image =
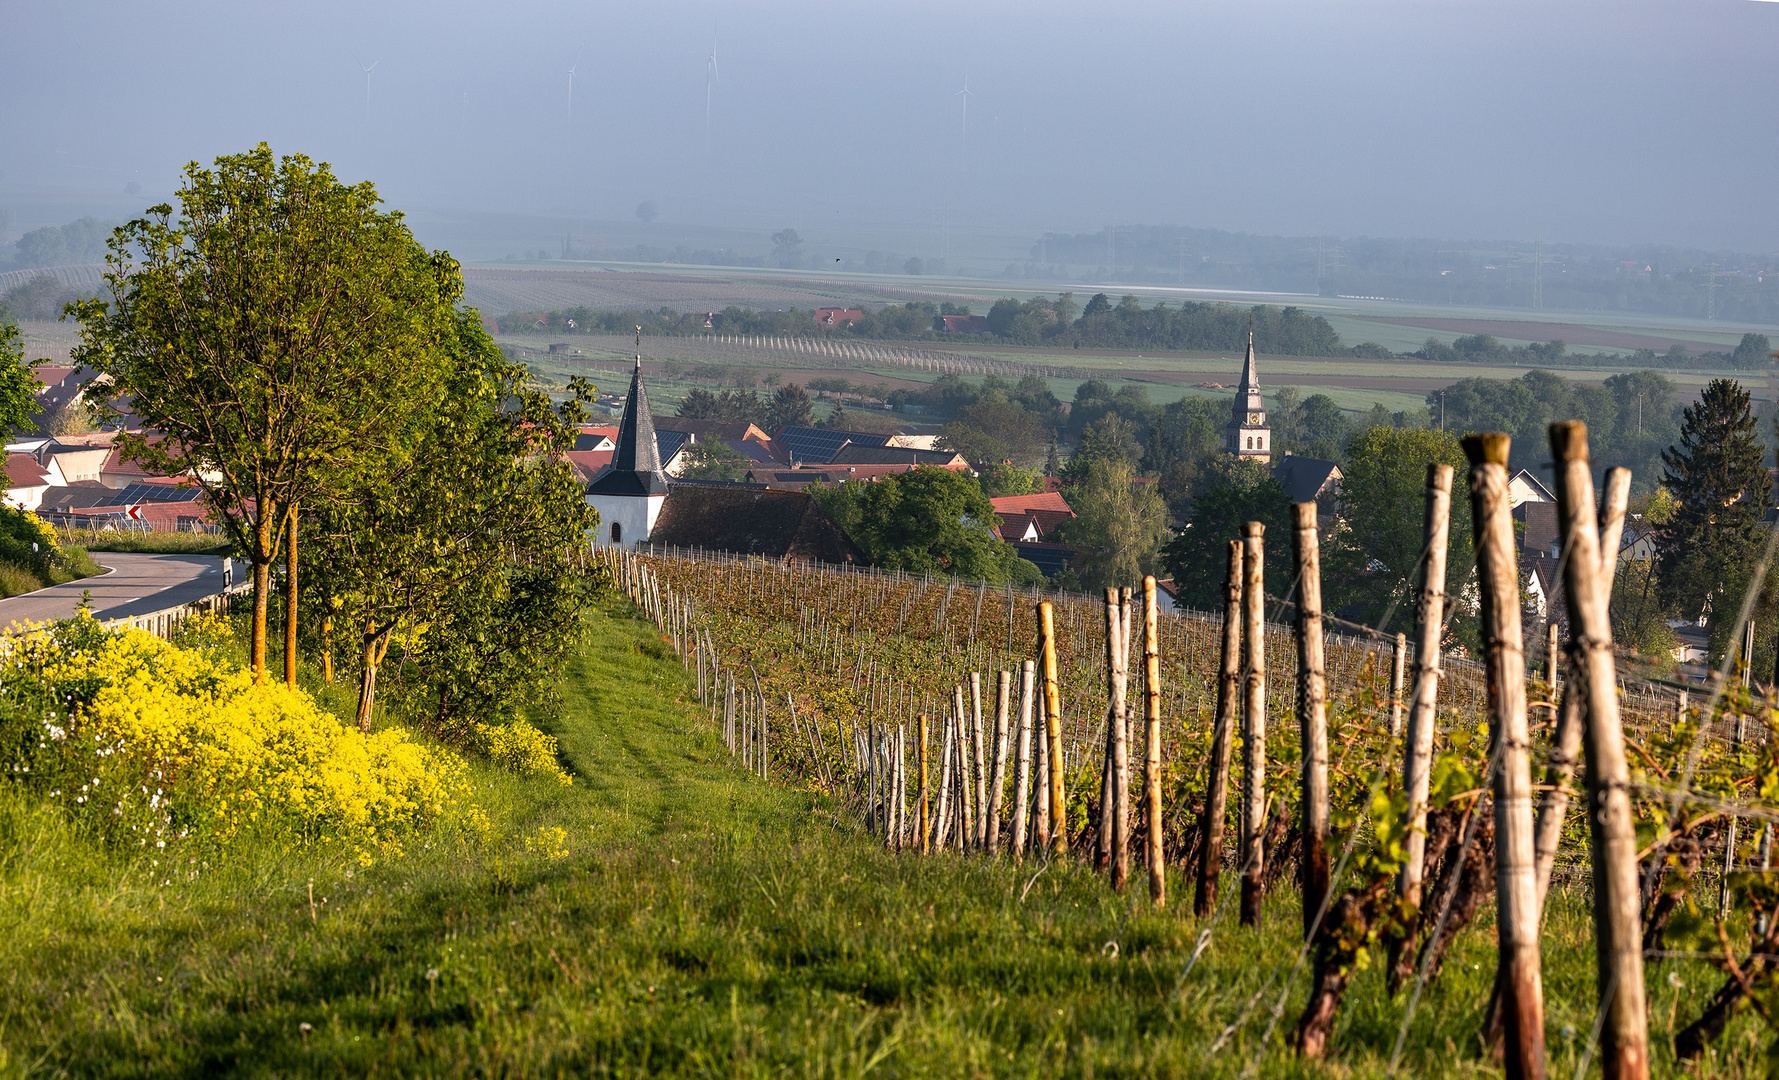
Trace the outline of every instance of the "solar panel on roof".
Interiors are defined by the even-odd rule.
[[[116,497],[104,505],[117,506],[125,506],[141,503],[191,502],[199,499],[202,494],[198,488],[186,488],[160,484],[131,484],[120,490]]]
[[[777,439],[797,462],[826,465],[840,448],[848,442],[861,446],[881,447],[888,444],[889,436],[867,433],[819,429],[810,427],[786,427]]]

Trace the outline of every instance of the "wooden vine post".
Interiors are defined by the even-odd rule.
[[[1043,692],[1047,747],[1049,811],[1050,815],[1050,848],[1054,856],[1067,855],[1068,845],[1063,769],[1060,700],[1053,606],[1050,601],[1041,601],[1037,606],[1038,631],[1043,683]]]
[[[1015,794],[1012,840],[1012,849],[1015,859],[1022,860],[1026,851],[1029,804],[1031,798],[1033,694],[1035,679],[1035,662],[1026,659],[1021,665],[1018,740],[1015,776]]]
[[[1263,841],[1266,829],[1265,764],[1266,736],[1265,659],[1264,523],[1248,522],[1244,527],[1244,620],[1245,698],[1243,712],[1244,769],[1241,858],[1243,867],[1240,918],[1243,926],[1260,926],[1264,879]]]
[[[1492,433],[1465,436],[1463,446],[1471,464],[1469,481],[1480,596],[1492,748],[1496,763],[1493,785],[1498,954],[1497,985],[1505,1027],[1505,1071],[1509,1080],[1542,1080],[1545,1074],[1539,923],[1534,867],[1530,747],[1525,690],[1525,669],[1517,559],[1507,475],[1510,440],[1506,434]]]
[[[1405,682],[1407,647],[1406,633],[1398,632],[1395,636],[1394,646],[1392,652],[1392,666],[1390,712],[1390,732],[1392,739],[1399,738],[1402,732],[1404,710],[1403,693]]]
[[[1408,799],[1410,816],[1404,864],[1398,883],[1398,894],[1404,901],[1417,907],[1421,906],[1425,856],[1426,827],[1435,718],[1440,676],[1440,642],[1444,627],[1446,565],[1453,470],[1449,464],[1435,463],[1428,465],[1425,496],[1424,549],[1416,608],[1415,680],[1404,751],[1404,790]]]
[[[1298,716],[1301,738],[1301,870],[1303,931],[1306,940],[1312,937],[1330,886],[1326,843],[1329,827],[1329,793],[1326,715],[1326,684],[1320,584],[1317,503],[1313,501],[1292,504],[1295,569],[1298,582],[1296,613]]]
[[[987,850],[991,855],[999,853],[1000,824],[1008,746],[1011,672],[1003,670],[998,673],[993,748],[992,773],[989,780],[989,793],[985,801],[987,805],[985,836]]]
[[[1106,872],[1111,866],[1114,851],[1115,817],[1117,811],[1116,778],[1117,744],[1121,730],[1120,715],[1120,634],[1121,620],[1117,588],[1107,587],[1104,594],[1105,636],[1105,672],[1107,696],[1106,735],[1102,765],[1101,788],[1094,865],[1096,871]],[[1114,881],[1115,888],[1123,883]]]
[[[1572,794],[1570,785],[1579,759],[1584,731],[1585,687],[1573,677],[1577,662],[1571,658],[1570,669],[1572,673],[1562,689],[1551,750],[1548,755],[1544,783],[1545,792],[1534,827],[1534,851],[1537,894],[1541,914],[1545,903],[1564,821]],[[1600,532],[1600,568],[1608,595],[1616,572],[1618,543],[1623,527],[1629,499],[1631,472],[1625,468],[1613,468],[1606,473],[1605,519]],[[1550,642],[1555,642],[1556,625],[1552,621]],[[1553,659],[1550,675],[1554,686],[1555,670]]]
[[[1144,786],[1146,860],[1152,904],[1156,910],[1164,909],[1166,901],[1164,869],[1161,775],[1161,702],[1157,582],[1153,576],[1146,576],[1143,583],[1144,664],[1146,703]]]
[[[1208,764],[1208,779],[1202,823],[1199,869],[1194,906],[1195,914],[1202,919],[1214,909],[1223,860],[1222,851],[1227,805],[1229,774],[1240,691],[1242,634],[1242,596],[1244,572],[1244,544],[1239,540],[1228,541],[1228,560],[1224,590],[1225,597],[1217,710]]]
[[[919,780],[918,811],[919,849],[922,854],[930,854],[929,775],[929,716],[922,712],[918,717],[918,762]]]
[[[1608,608],[1609,590],[1603,587],[1585,423],[1568,421],[1550,425],[1562,549],[1567,553],[1564,580],[1571,629],[1572,681],[1584,683],[1587,702],[1584,744],[1587,757],[1588,818],[1591,836],[1597,976],[1603,1018],[1600,1051],[1605,1080],[1646,1080],[1649,1074],[1646,1006],[1641,947],[1641,913],[1638,854],[1630,792],[1630,777],[1621,724]]]
[[[1122,891],[1128,882],[1133,818],[1130,794],[1131,764],[1130,760],[1131,734],[1129,699],[1133,605],[1131,587],[1123,587],[1120,591],[1116,699],[1113,710],[1116,732],[1113,776],[1114,784],[1114,822],[1112,884],[1115,890]]]

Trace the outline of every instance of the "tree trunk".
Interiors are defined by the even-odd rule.
[[[1301,740],[1301,868],[1303,933],[1306,941],[1314,939],[1317,920],[1329,892],[1329,868],[1325,847],[1329,826],[1328,752],[1326,722],[1326,686],[1319,565],[1317,504],[1312,501],[1293,504],[1294,551],[1298,583],[1296,612],[1298,715]]]
[[[1462,442],[1471,462],[1470,484],[1493,751],[1496,762],[1493,783],[1498,956],[1496,984],[1505,1031],[1505,1073],[1512,1080],[1545,1076],[1542,987],[1531,801],[1530,740],[1526,714],[1525,677],[1518,569],[1508,487],[1509,437],[1503,434],[1467,435]]]
[[[361,731],[368,733],[371,728],[371,719],[374,706],[376,675],[382,652],[378,648],[379,636],[371,633],[368,626],[362,647],[362,678],[357,713],[357,725]]]
[[[1207,794],[1203,815],[1194,911],[1200,919],[1210,914],[1214,909],[1223,860],[1222,849],[1227,810],[1228,783],[1240,689],[1242,634],[1242,603],[1244,547],[1241,541],[1228,541],[1228,560],[1224,590],[1225,602],[1217,711],[1209,756]]]
[[[1578,671],[1585,670],[1588,703],[1585,736],[1594,893],[1597,982],[1606,1020],[1601,1029],[1602,1068],[1605,1080],[1645,1080],[1649,1073],[1646,1008],[1639,926],[1639,872],[1629,773],[1621,725],[1608,605],[1610,596],[1599,570],[1601,560],[1585,423],[1570,421],[1550,425],[1562,548],[1567,554],[1564,581]]]
[[[1244,655],[1246,670],[1244,710],[1244,776],[1243,805],[1241,925],[1253,927],[1260,926],[1265,870],[1262,842],[1266,811],[1265,780],[1266,722],[1265,674],[1264,524],[1250,521],[1244,527]]]
[[[298,629],[298,504],[293,502],[288,510],[288,531],[285,553],[286,558],[285,607],[284,677],[287,686],[294,689],[297,683]]]
[[[1330,909],[1314,939],[1312,984],[1307,1002],[1294,1033],[1294,1042],[1299,1055],[1308,1058],[1323,1058],[1340,1001],[1349,986],[1359,952],[1367,947],[1372,927],[1387,903],[1390,891],[1388,880],[1378,882],[1365,892],[1347,891]]]
[[[249,553],[253,575],[253,605],[250,635],[250,665],[255,683],[263,684],[266,680],[268,623],[270,591],[270,568],[275,555],[275,543],[271,528],[270,515],[263,514],[254,535],[254,549]]]

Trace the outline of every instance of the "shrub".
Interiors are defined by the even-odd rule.
[[[9,753],[12,778],[36,789],[109,844],[160,847],[178,838],[217,843],[247,835],[295,845],[342,843],[367,863],[378,853],[399,854],[403,841],[454,814],[480,826],[481,814],[471,800],[466,766],[456,755],[420,745],[398,730],[364,734],[319,709],[309,695],[276,683],[254,686],[249,672],[221,659],[214,648],[180,648],[139,631],[107,632],[85,615],[12,640],[0,668],[0,753]]]
[[[565,785],[572,785],[572,777],[560,767],[557,757],[557,741],[522,719],[499,725],[476,724],[476,748],[495,762],[521,775],[553,777]]]

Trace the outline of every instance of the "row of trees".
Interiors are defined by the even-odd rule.
[[[266,680],[274,565],[283,568],[286,680],[295,683],[299,641],[319,653],[330,679],[336,650],[347,651],[360,682],[358,723],[368,729],[376,702],[378,669],[399,632],[418,711],[444,737],[473,735],[475,724],[545,704],[577,627],[582,583],[572,554],[594,522],[566,460],[592,388],[579,381],[561,406],[527,387],[527,371],[505,359],[461,300],[461,273],[451,257],[419,246],[398,213],[383,212],[370,184],[348,186],[302,155],[276,159],[263,143],[245,154],[187,167],[177,210],[164,204],[117,230],[110,242],[106,296],[69,307],[82,326],[75,359],[108,377],[92,386],[97,410],[114,418],[133,412],[155,433],[119,437],[122,452],[157,473],[190,477],[205,493],[252,575],[251,664],[257,680]]]

